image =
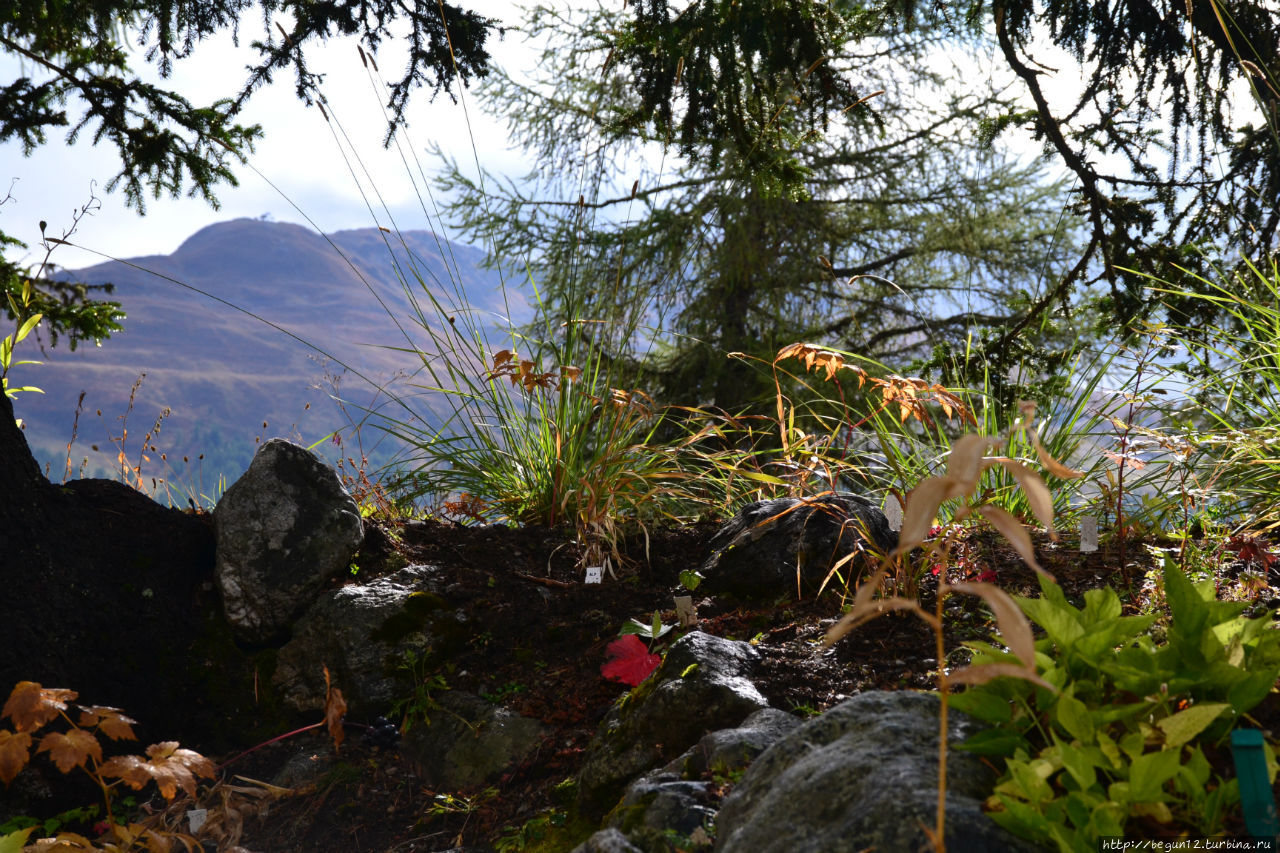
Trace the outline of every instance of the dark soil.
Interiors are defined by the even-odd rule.
[[[461,791],[431,790],[394,744],[374,739],[370,719],[347,719],[346,740],[337,752],[321,726],[245,753],[241,749],[213,757],[220,762],[220,783],[199,798],[223,836],[222,850],[234,840],[255,853],[305,853],[469,850],[520,849],[541,830],[569,821],[557,830],[561,843],[590,829],[572,826],[571,807],[561,785],[576,773],[587,745],[608,709],[629,688],[601,677],[605,647],[629,618],[648,623],[656,609],[667,624],[675,621],[673,595],[688,594],[679,584],[680,571],[697,568],[707,555],[714,524],[658,529],[624,543],[622,563],[600,584],[585,584],[579,564],[580,548],[566,532],[541,528],[471,527],[419,521],[406,525],[370,526],[365,546],[356,558],[358,584],[411,563],[437,564],[449,574],[452,595],[478,629],[462,651],[437,672],[449,689],[473,692],[545,723],[550,733],[532,758],[485,787]],[[874,689],[930,689],[937,670],[934,636],[911,614],[895,613],[865,625],[830,648],[821,639],[839,615],[847,593],[839,584],[819,598],[750,603],[694,594],[701,631],[753,643],[763,655],[754,680],[773,706],[803,716],[818,714],[857,692]],[[974,536],[954,551],[950,579],[992,579],[1012,594],[1038,595],[1037,578],[995,534]],[[1040,560],[1074,600],[1091,587],[1122,584],[1112,550],[1081,554],[1073,541],[1052,542],[1036,540]],[[948,664],[964,663],[963,641],[990,637],[989,614],[977,600],[955,595],[946,600]],[[1151,547],[1129,542],[1129,609],[1144,607],[1146,571],[1155,565]],[[315,768],[300,781],[278,789],[266,786],[289,762]],[[937,578],[927,569],[915,584],[922,604],[932,610]],[[165,823],[178,828],[190,801],[172,806]],[[1264,706],[1256,715],[1264,725],[1280,724],[1280,714]]]

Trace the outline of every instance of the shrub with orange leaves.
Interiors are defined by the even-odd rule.
[[[179,747],[178,742],[165,742],[148,747],[145,756],[121,755],[104,759],[100,734],[113,741],[136,740],[131,720],[119,708],[73,705],[77,692],[60,688],[45,688],[37,682],[23,681],[16,685],[0,712],[0,719],[9,719],[12,729],[0,729],[0,781],[8,785],[31,760],[33,745],[37,755],[45,754],[63,774],[80,767],[102,791],[108,825],[105,838],[99,846],[76,833],[62,832],[53,840],[55,849],[121,851],[136,849],[170,851],[175,840],[191,851],[200,849],[195,838],[178,833],[159,832],[140,824],[116,824],[111,807],[111,789],[122,783],[137,791],[154,781],[165,800],[172,800],[180,789],[193,798],[196,792],[196,777],[213,778],[215,765],[199,753]],[[0,837],[0,850],[36,849],[20,847],[33,829],[29,828]],[[37,732],[59,719],[66,723],[64,731],[48,731],[37,738]],[[80,713],[73,720],[73,708]]]

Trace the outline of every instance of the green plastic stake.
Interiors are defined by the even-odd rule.
[[[1246,828],[1252,837],[1275,839],[1280,833],[1280,819],[1277,815],[1276,803],[1268,779],[1262,732],[1256,729],[1242,728],[1231,732],[1232,753],[1237,775]]]

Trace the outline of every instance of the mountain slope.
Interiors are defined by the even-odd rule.
[[[19,367],[14,382],[41,387],[46,394],[22,394],[14,405],[36,457],[58,481],[69,457],[73,469],[89,456],[88,473],[102,475],[119,466],[117,456],[122,447],[131,465],[138,462],[144,435],[166,407],[170,410],[142,465],[143,478],[163,477],[212,496],[219,473],[232,480],[248,465],[257,439],[281,435],[309,444],[347,425],[347,418],[331,398],[333,376],[353,418],[360,418],[360,406],[386,403],[373,386],[390,384],[403,396],[421,360],[402,350],[411,346],[431,354],[431,340],[418,323],[446,328],[432,297],[453,314],[462,294],[491,341],[503,341],[508,299],[516,322],[528,319],[528,306],[514,294],[505,294],[496,274],[479,268],[484,254],[420,230],[391,235],[373,228],[322,235],[298,225],[240,219],[212,225],[194,234],[171,255],[110,262],[66,273],[72,279],[117,285],[113,296],[126,310],[125,330],[98,346],[25,352],[21,357],[42,359],[44,365]],[[76,442],[67,454],[79,392],[86,392]],[[429,409],[440,401],[419,397],[415,407]],[[365,430],[366,451],[378,440],[375,431]],[[357,451],[349,442],[341,451],[347,455]],[[143,378],[130,405],[131,387]]]

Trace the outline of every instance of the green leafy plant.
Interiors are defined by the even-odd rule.
[[[557,345],[526,343],[546,356],[523,357],[513,348],[489,349],[466,313],[450,312],[429,293],[438,312],[452,317],[448,332],[423,324],[442,357],[434,360],[413,349],[431,380],[420,385],[424,391],[444,395],[451,414],[436,426],[425,430],[421,423],[388,417],[382,427],[414,449],[402,463],[414,472],[400,480],[398,491],[412,499],[435,494],[455,503],[465,499],[468,512],[494,520],[573,526],[585,546],[580,561],[612,570],[621,537],[627,529],[659,517],[676,498],[672,484],[687,476],[655,438],[663,417],[646,394],[612,387],[604,355],[577,333]]]
[[[1070,604],[1057,584],[1041,577],[1041,598],[1016,598],[1019,608],[1046,633],[1036,644],[1037,683],[1008,678],[988,681],[952,698],[952,705],[993,725],[969,739],[965,749],[1006,760],[1005,772],[988,804],[991,817],[1014,834],[1067,851],[1095,848],[1102,836],[1131,836],[1134,820],[1151,821],[1167,830],[1210,836],[1223,833],[1223,821],[1240,802],[1236,780],[1222,778],[1212,767],[1204,747],[1220,743],[1234,725],[1270,692],[1280,673],[1280,635],[1262,619],[1241,618],[1245,604],[1215,601],[1212,581],[1194,585],[1170,559],[1164,565],[1164,584],[1170,612],[1163,641],[1151,636],[1155,615],[1123,616],[1120,599],[1110,588],[1086,591],[1082,608]],[[1022,660],[991,644],[971,643],[974,666],[1007,666]]]
[[[392,718],[399,717],[401,721],[400,730],[407,733],[416,724],[428,723],[432,714],[443,710],[432,694],[449,690],[445,676],[438,672],[427,672],[427,655],[410,650],[404,653],[397,669],[413,683],[410,693],[394,701],[389,713]]]
[[[880,568],[858,587],[851,609],[826,633],[825,642],[831,645],[857,626],[892,611],[908,611],[925,622],[934,634],[938,666],[937,680],[940,699],[938,790],[935,825],[930,835],[936,851],[944,851],[948,713],[951,690],[953,685],[980,684],[1007,675],[1052,690],[1056,689],[1038,675],[1031,626],[1008,594],[992,584],[981,582],[948,583],[945,573],[939,574],[934,613],[926,612],[916,600],[898,595],[881,595],[891,560],[901,561],[925,540],[943,502],[964,497],[964,503],[952,512],[952,523],[929,547],[924,564],[934,564],[939,556],[943,565],[960,529],[959,522],[972,513],[979,513],[1008,540],[1025,562],[1043,576],[1028,533],[1008,511],[973,499],[984,471],[997,464],[1003,467],[1019,482],[1033,510],[1053,537],[1053,506],[1049,490],[1039,475],[1016,459],[986,456],[989,451],[1008,443],[1011,433],[1026,433],[1037,451],[1043,465],[1058,476],[1073,478],[1081,476],[1047,454],[1033,424],[1034,403],[1022,403],[1022,416],[1003,438],[969,434],[957,439],[950,451],[946,475],[922,479],[907,499],[898,548],[884,559]],[[943,623],[943,601],[953,592],[978,596],[992,609],[1000,635],[1011,652],[999,661],[975,661],[966,667],[948,672]]]
[[[1194,291],[1148,275],[1153,290],[1168,300],[1191,304],[1183,313],[1194,315],[1200,307],[1224,320],[1215,324],[1192,322],[1170,327],[1170,335],[1189,356],[1184,371],[1198,403],[1195,440],[1202,468],[1205,455],[1212,459],[1215,483],[1221,483],[1212,496],[1223,516],[1243,515],[1275,525],[1280,523],[1280,461],[1274,449],[1280,432],[1280,267],[1274,259],[1267,268],[1247,261],[1232,275],[1220,273],[1217,281],[1177,267],[1176,272],[1198,285]]]
[[[12,366],[41,363],[33,360],[22,360],[14,361],[14,349],[37,328],[43,317],[41,313],[32,311],[33,287],[31,279],[23,281],[19,298],[15,298],[12,292],[6,292],[10,312],[16,319],[16,330],[0,340],[0,383],[5,395],[11,398],[22,392],[32,392],[43,393],[40,388],[32,386],[10,387],[8,376]]]
[[[566,825],[568,815],[567,811],[553,809],[528,820],[519,827],[511,826],[504,827],[502,834],[495,842],[495,849],[501,853],[512,853],[512,851],[523,851],[546,839],[553,829],[559,829]]]

